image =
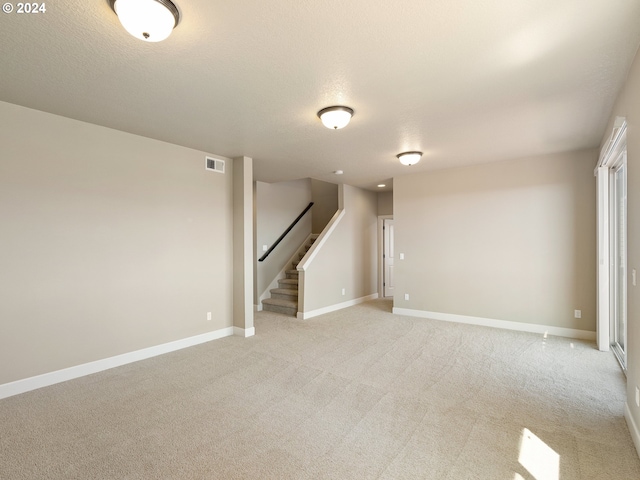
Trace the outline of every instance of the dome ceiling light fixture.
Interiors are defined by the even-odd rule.
[[[343,106],[330,106],[322,109],[316,114],[327,128],[336,130],[345,127],[350,122],[351,118],[354,114],[354,110],[349,107]]]
[[[409,152],[404,152],[397,155],[396,156],[403,165],[410,166],[415,164],[419,162],[423,152],[417,151],[407,151]]]
[[[178,24],[180,19],[180,14],[176,5],[169,0],[110,0],[111,7],[118,17],[125,30],[133,36],[144,41],[151,42],[159,42],[167,38]]]

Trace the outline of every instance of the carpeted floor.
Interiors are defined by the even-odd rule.
[[[640,463],[623,417],[624,377],[611,353],[600,353],[588,342],[391,315],[391,301],[379,300],[304,321],[268,312],[257,313],[255,338],[230,337],[0,401],[0,479],[34,479],[470,479],[507,480],[640,479]]]

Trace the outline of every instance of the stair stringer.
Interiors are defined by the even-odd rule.
[[[312,233],[306,237],[304,241],[300,246],[287,261],[282,268],[259,297],[257,308],[259,312],[263,309],[262,302],[265,299],[270,298],[270,290],[278,287],[278,281],[286,276],[286,271],[291,269],[292,262],[299,258],[299,254],[303,252],[309,241],[320,236]]]
[[[301,260],[297,267],[298,273],[298,307],[297,318],[301,319],[305,319],[304,312],[304,300],[305,278],[306,271],[317,254],[336,228],[346,213],[344,208],[339,208],[312,246]]]

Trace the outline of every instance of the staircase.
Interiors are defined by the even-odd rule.
[[[315,241],[318,235],[312,235],[310,239],[299,249],[297,254],[292,262],[292,269],[286,270],[284,278],[278,280],[278,288],[269,290],[272,297],[262,300],[263,310],[269,311],[282,314],[296,316],[298,311],[298,275],[297,266]]]

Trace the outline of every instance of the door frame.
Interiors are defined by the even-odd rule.
[[[621,152],[626,150],[626,133],[627,127],[626,118],[618,117],[615,121],[611,135],[602,148],[598,162],[594,173],[597,179],[597,207],[598,243],[597,258],[598,264],[597,327],[597,346],[600,351],[609,351],[613,340],[612,336],[611,293],[612,284],[611,273],[611,230],[612,226],[610,198],[610,182],[612,171]]]
[[[627,266],[627,210],[626,206],[627,186],[627,171],[626,148],[618,151],[615,159],[610,169],[610,231],[611,235],[610,242],[610,253],[611,257],[610,264],[611,271],[610,276],[610,308],[611,336],[610,340],[613,351],[624,370],[626,370],[627,360]],[[622,178],[624,182],[623,191],[624,198],[621,213],[623,218],[619,219],[618,205],[617,174],[622,169]],[[620,219],[623,225],[622,255],[624,262],[621,273],[618,259],[620,242],[617,237],[620,233],[619,226]],[[620,337],[619,326],[620,316],[622,316],[624,345],[619,344]]]
[[[377,223],[378,223],[378,286],[379,298],[384,298],[384,239],[384,233],[383,228],[385,219],[394,219],[393,215],[379,215]]]

